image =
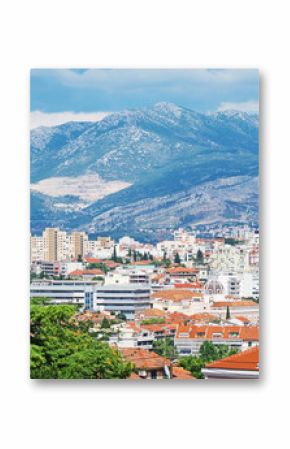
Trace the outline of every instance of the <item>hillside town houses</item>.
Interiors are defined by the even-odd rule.
[[[226,227],[204,233],[194,230],[179,229],[174,231],[171,239],[152,243],[142,243],[126,235],[115,242],[110,236],[98,236],[93,240],[83,231],[66,232],[57,228],[46,228],[41,236],[31,236],[31,297],[43,298],[47,304],[73,304],[77,306],[79,320],[88,320],[92,326],[91,330],[97,338],[105,338],[109,344],[120,349],[127,360],[135,360],[137,368],[132,378],[190,378],[190,374],[177,363],[177,359],[190,356],[197,357],[204,342],[210,342],[216,346],[221,345],[237,352],[226,364],[207,364],[203,370],[203,378],[243,378],[243,369],[237,373],[238,354],[245,353],[246,378],[255,378],[258,374],[258,365],[249,365],[257,359],[257,352],[253,352],[259,345],[259,231],[243,225],[242,227]],[[100,316],[110,323],[106,329],[100,328]],[[153,352],[164,343],[164,357]],[[172,356],[168,358],[169,347],[165,345],[170,344]]]

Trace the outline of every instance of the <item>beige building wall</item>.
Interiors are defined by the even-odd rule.
[[[58,228],[46,228],[44,232],[43,231],[44,245],[44,261],[50,262],[57,261],[57,246]]]
[[[30,239],[30,252],[31,262],[42,261],[44,258],[44,240],[42,236],[31,236]]]
[[[71,236],[72,254],[73,258],[78,259],[79,257],[83,257],[87,254],[88,250],[88,237],[86,233],[84,232],[74,231],[76,232],[72,232]]]

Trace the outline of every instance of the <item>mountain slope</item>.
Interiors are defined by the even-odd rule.
[[[98,223],[103,223],[104,218],[109,232],[122,231],[122,224],[128,228],[124,214],[139,210],[140,220],[136,219],[130,230],[132,235],[139,234],[140,221],[146,212],[138,207],[138,202],[143,201],[150,211],[150,202],[163,210],[162,217],[157,213],[153,229],[158,229],[158,219],[160,226],[179,211],[174,209],[163,207],[165,197],[170,195],[175,203],[188,194],[193,198],[183,222],[198,222],[195,209],[197,186],[206,186],[212,192],[216,181],[218,186],[225,179],[237,177],[236,181],[227,185],[227,202],[217,215],[217,221],[223,220],[223,213],[228,218],[246,220],[247,201],[257,212],[258,202],[256,183],[250,184],[256,199],[247,195],[245,199],[246,203],[235,207],[235,201],[231,202],[231,195],[234,196],[237,188],[242,193],[245,187],[240,182],[241,177],[246,177],[248,184],[258,173],[258,115],[229,111],[210,114],[202,114],[167,103],[160,103],[149,109],[126,111],[109,115],[99,122],[78,123],[74,122],[51,128],[39,128],[31,132],[31,179],[36,189],[39,181],[42,186],[51,184],[49,177],[62,178],[57,185],[64,186],[66,178],[71,186],[83,176],[97,177],[101,186],[110,186],[112,181],[123,187],[115,188],[115,192],[105,187],[106,196],[96,194],[97,201],[82,203],[78,189],[75,196],[65,194],[73,191],[66,186],[59,190],[59,198],[48,196],[52,193],[43,188],[40,193],[36,191],[32,192],[32,228],[39,231],[41,227],[40,223],[60,224],[68,228],[85,227],[92,231],[103,232]],[[205,208],[203,222],[212,221],[212,214],[206,212],[206,197],[203,198]],[[220,193],[215,193],[214,200],[218,203]],[[86,192],[82,192],[82,197],[90,197]],[[120,217],[120,224],[115,225]]]

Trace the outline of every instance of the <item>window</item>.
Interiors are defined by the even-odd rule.
[[[179,349],[181,350],[179,351],[181,355],[184,355],[191,354],[191,349],[185,348],[181,348],[183,349]]]
[[[151,370],[151,379],[157,379],[157,370],[153,370],[152,372]]]

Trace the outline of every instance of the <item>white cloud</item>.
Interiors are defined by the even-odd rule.
[[[249,101],[245,102],[239,102],[235,103],[229,102],[225,102],[221,103],[217,110],[218,111],[231,110],[235,110],[245,112],[259,112],[259,103],[255,101]]]
[[[99,121],[109,114],[109,112],[84,113],[67,112],[51,113],[46,113],[39,111],[33,111],[30,115],[30,128],[33,129],[40,126],[53,126],[62,124],[71,121]]]

